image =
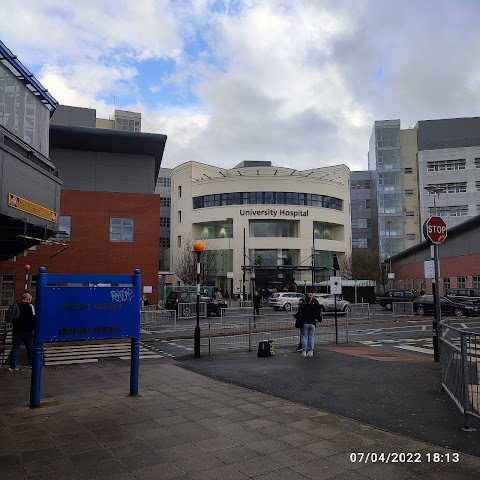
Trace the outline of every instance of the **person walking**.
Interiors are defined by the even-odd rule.
[[[261,301],[260,291],[258,290],[256,290],[253,297],[253,301],[254,317],[255,319],[255,317],[260,315]]]
[[[301,334],[300,339],[302,347],[302,357],[311,357],[314,353],[314,344],[315,328],[317,320],[321,321],[321,314],[314,298],[313,293],[309,292],[306,296],[304,302],[299,307],[298,315],[303,323],[301,330]]]
[[[23,342],[26,348],[29,365],[31,368],[33,359],[33,333],[35,325],[35,310],[33,305],[31,305],[32,297],[29,293],[24,293],[22,297],[22,301],[17,304],[20,310],[19,316],[13,321],[12,334],[12,348],[10,354],[10,366],[9,371],[18,371],[19,369],[17,364],[18,358],[18,354],[20,350],[21,344]]]

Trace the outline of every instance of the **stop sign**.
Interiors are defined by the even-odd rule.
[[[439,216],[433,216],[425,221],[423,228],[424,237],[433,244],[441,244],[446,239],[447,235],[447,227],[443,219]]]

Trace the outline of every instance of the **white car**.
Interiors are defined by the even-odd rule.
[[[304,299],[305,295],[300,293],[294,292],[279,292],[271,295],[268,299],[268,305],[272,307],[276,310],[282,308],[287,311],[291,310],[293,305],[298,307],[300,302]]]
[[[334,294],[320,294],[316,293],[318,294],[314,294],[315,299],[319,302],[322,312],[335,312],[335,298]],[[343,299],[341,296],[337,295],[336,308],[338,312],[346,313],[351,310],[351,303]]]

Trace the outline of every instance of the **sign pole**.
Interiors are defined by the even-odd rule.
[[[435,308],[435,314],[432,326],[433,339],[434,353],[434,362],[439,362],[439,353],[438,330],[438,323],[441,319],[440,293],[439,282],[439,245],[434,243],[434,260],[435,282],[435,290],[434,294]]]

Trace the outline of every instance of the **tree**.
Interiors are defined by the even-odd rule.
[[[353,249],[350,256],[345,256],[341,262],[340,268],[340,272],[343,277],[347,279],[355,279],[372,280],[382,285],[387,284],[384,281],[385,274],[383,265],[380,261],[380,258],[378,250],[363,249]]]
[[[193,242],[189,236],[183,244],[183,245],[177,252],[173,264],[175,273],[185,285],[196,285],[197,281],[197,255],[193,250]],[[201,256],[200,263],[201,261],[200,284],[205,285],[217,276],[217,271],[216,251],[208,248],[208,243],[204,241],[205,249]]]

